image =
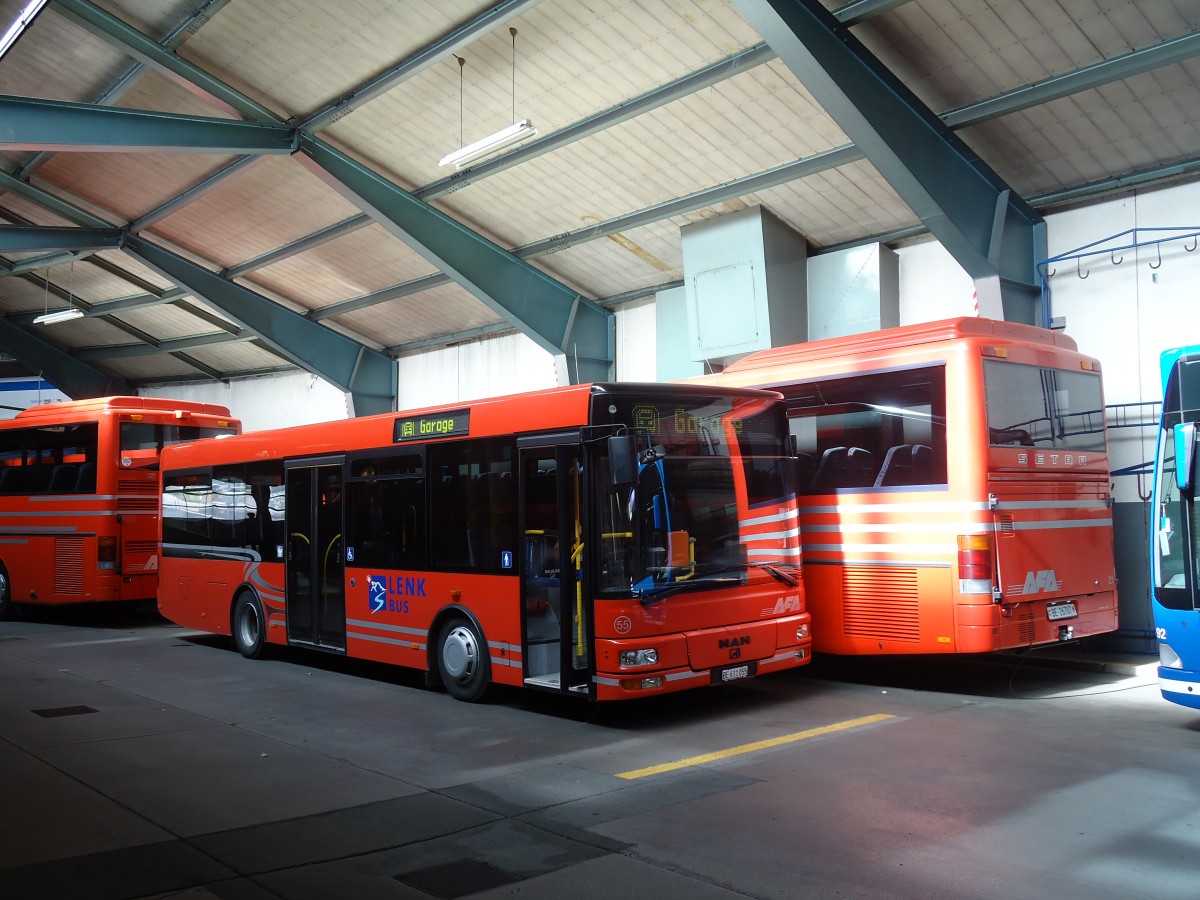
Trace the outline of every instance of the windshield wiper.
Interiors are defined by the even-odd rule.
[[[800,582],[796,576],[778,567],[777,563],[745,563],[709,571],[699,571],[694,577],[684,581],[678,581],[656,588],[641,590],[637,595],[641,603],[645,605],[670,594],[681,592],[692,587],[708,587],[738,584],[742,583],[740,578],[722,577],[734,573],[743,573],[753,568],[760,568],[777,580],[790,587],[797,587]]]

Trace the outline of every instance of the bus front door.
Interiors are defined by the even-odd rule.
[[[590,689],[591,649],[590,599],[583,576],[584,526],[582,455],[577,445],[520,448],[521,547],[524,679],[527,685],[586,694]]]
[[[343,470],[341,462],[323,460],[319,463],[308,461],[289,466],[286,473],[286,526],[288,537],[286,562],[288,642],[344,651],[346,642],[344,579],[343,500]]]

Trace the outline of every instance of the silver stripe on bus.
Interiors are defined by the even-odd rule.
[[[665,675],[665,681],[670,682],[699,678],[706,679],[711,678],[709,670],[702,672],[678,672]]]
[[[616,679],[607,678],[597,675],[593,677],[593,683],[602,684],[608,686],[618,686],[620,682]]]
[[[909,560],[848,559],[842,560],[827,560],[807,558],[805,562],[806,566],[818,565],[841,566],[847,565],[862,566],[926,568],[935,569],[951,568],[951,563],[947,561],[931,561],[927,559]]]
[[[948,502],[870,504],[842,504],[827,506],[800,506],[800,514],[833,514],[871,512],[890,512],[907,514],[912,513],[989,511],[990,507],[987,501],[962,501]]]
[[[1111,518],[1100,519],[1049,521],[1013,522],[1011,526],[1013,530],[1038,530],[1072,528],[1086,528],[1113,527]]]
[[[801,548],[777,548],[779,549],[765,548],[761,549],[747,548],[747,556],[754,556],[785,557],[800,557],[802,553]]]
[[[782,511],[774,514],[739,520],[739,526],[745,527],[745,526],[784,521],[798,517],[799,509],[793,508],[793,509]]]
[[[347,619],[347,625],[386,631],[391,631],[406,634],[412,634],[423,638],[427,635],[427,631],[423,629],[417,629],[409,627],[374,622],[366,620],[353,620]]]
[[[113,517],[124,513],[115,509],[103,510],[81,510],[69,509],[44,512],[8,512],[0,513],[0,519],[25,518],[59,518],[68,516],[73,517]]]
[[[17,536],[6,538],[0,538],[0,544],[24,545],[28,544],[28,540],[29,539]]]
[[[1014,501],[1000,500],[997,505],[997,509],[1108,509],[1108,501],[1100,500],[1056,501]]]
[[[960,534],[978,532],[982,529],[991,531],[993,522],[966,522],[867,524],[852,523],[809,525],[803,527],[804,534],[829,533],[945,533]],[[1017,521],[1005,526],[1005,530],[1035,530],[1039,529],[1112,527],[1111,517],[1102,519]]]
[[[399,640],[392,638],[381,636],[364,634],[356,632],[348,632],[348,637],[360,640],[364,640],[405,647],[411,649],[426,650],[425,644],[419,644],[416,648],[412,648],[412,642]]]
[[[933,544],[903,544],[837,543],[815,544],[810,542],[805,545],[805,552],[810,554],[817,551],[838,552],[867,552],[890,553],[904,552],[917,554],[924,553],[928,554],[937,553],[952,555],[957,553],[957,543]]]
[[[785,531],[775,532],[754,533],[741,535],[740,540],[744,543],[748,541],[778,539],[800,536],[802,529],[800,526]]]

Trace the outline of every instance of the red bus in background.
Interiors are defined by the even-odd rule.
[[[158,460],[161,449],[173,443],[236,433],[241,427],[226,408],[214,405],[143,397],[112,397],[31,407],[0,423],[0,618],[11,618],[21,605],[150,600],[156,598],[158,579]]]
[[[814,650],[839,654],[969,653],[1032,646],[1108,632],[1118,627],[1110,484],[1100,366],[1063,334],[1026,325],[963,317],[757,352],[698,382],[769,389],[783,393],[800,468],[798,475],[807,596],[815,624]]]
[[[778,394],[707,386],[594,384],[434,408],[255,433],[164,449],[161,612],[179,625],[231,636],[240,653],[253,659],[274,645],[299,646],[420,669],[460,700],[478,701],[494,683],[599,700],[645,696],[745,678],[802,665],[810,658],[809,620],[800,579],[800,552],[785,421]]]

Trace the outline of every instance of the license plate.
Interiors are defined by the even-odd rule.
[[[1070,601],[1064,601],[1047,605],[1047,615],[1049,620],[1056,620],[1070,618],[1077,616],[1077,611],[1074,602]]]
[[[738,665],[728,666],[718,669],[712,670],[712,684],[720,684],[752,677],[756,672],[756,668],[754,663],[747,663]]]

